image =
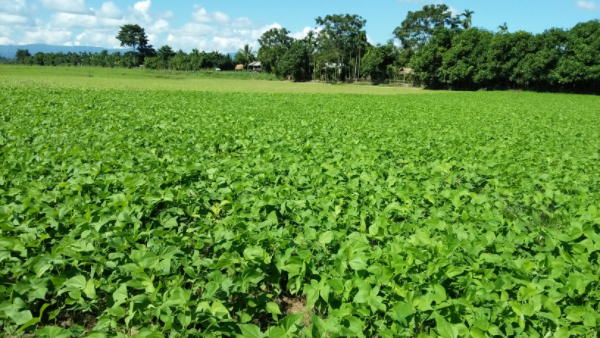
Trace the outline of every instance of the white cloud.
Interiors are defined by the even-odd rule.
[[[451,6],[450,5],[448,10],[452,15],[453,16],[457,16],[461,14],[457,9]]]
[[[66,28],[75,27],[79,27],[91,29],[115,29],[126,23],[124,20],[101,18],[96,16],[80,14],[62,13],[56,13],[51,18],[50,26],[55,27],[62,27]]]
[[[0,21],[4,24],[17,24],[24,25],[29,24],[32,22],[30,18],[25,16],[18,15],[12,14],[8,14],[0,12]]]
[[[599,7],[598,6],[594,1],[585,1],[581,0],[576,2],[576,7],[581,10],[592,11],[598,10]]]
[[[230,20],[229,18],[230,17],[225,14],[221,12],[216,12],[213,14],[215,22],[216,22],[220,24],[228,24]]]
[[[91,28],[99,26],[98,19],[94,16],[81,14],[63,13],[57,13],[52,16],[51,21],[51,26],[56,27],[66,28],[75,27],[86,27]]]
[[[119,8],[112,2],[105,2],[100,9],[95,11],[96,16],[102,18],[114,19],[119,20],[123,17],[121,12]]]
[[[204,8],[201,8],[197,10],[198,11],[192,13],[192,19],[197,22],[204,23],[208,23],[212,22],[212,18]]]
[[[366,34],[366,38],[368,43],[372,45],[375,45],[374,39],[373,41],[368,34]]]
[[[0,45],[11,45],[16,44],[15,41],[7,37],[0,37]]]
[[[170,25],[167,21],[163,19],[159,19],[150,27],[147,30],[148,33],[156,33],[154,34],[166,33],[170,31]]]
[[[197,9],[191,16],[193,21],[207,24],[210,23],[215,23],[221,25],[230,25],[232,22],[229,16],[227,14],[220,12],[209,13],[205,8],[201,7],[196,7]],[[247,26],[250,19],[246,18],[237,18],[233,22],[237,26]]]
[[[250,28],[254,27],[254,24],[249,18],[245,17],[239,17],[241,18],[237,18],[232,21],[231,26],[235,28]]]
[[[257,41],[263,33],[272,28],[281,28],[280,24],[257,24],[247,17],[230,17],[227,13],[218,11],[209,12],[200,5],[195,6],[187,23],[175,26],[171,20],[176,15],[171,11],[161,12],[153,11],[152,0],[135,0],[129,8],[120,1],[106,0],[97,8],[90,8],[84,0],[35,0],[44,5],[43,14],[49,14],[49,19],[43,19],[34,11],[35,7],[29,4],[28,0],[0,0],[0,44],[18,44],[41,43],[57,45],[85,45],[109,48],[117,48],[120,44],[115,37],[121,25],[129,23],[138,24],[145,28],[150,42],[156,49],[167,43],[175,49],[190,51],[195,48],[206,51],[218,50],[223,53],[236,51],[245,44],[250,44],[256,51],[259,46]],[[313,28],[308,27],[299,32],[290,35],[302,39]]]
[[[93,13],[89,6],[85,2],[84,0],[40,0],[43,5],[47,8],[51,9],[57,12],[65,13],[82,14],[93,14]]]
[[[73,44],[79,46],[99,46],[109,48],[119,48],[120,46],[119,42],[115,39],[115,35],[112,33],[104,33],[96,31],[86,30],[84,32],[76,36]]]
[[[38,29],[30,31],[25,32],[21,39],[19,40],[20,44],[47,43],[45,44],[63,45],[67,42],[71,40],[72,32],[65,30],[59,30],[43,28],[38,28]]]
[[[163,13],[156,13],[155,15],[157,19],[171,19],[175,17],[174,13],[170,10]]]
[[[17,15],[28,16],[37,9],[35,5],[27,3],[25,0],[0,0],[0,11],[5,13]]]
[[[144,15],[148,15],[149,10],[151,5],[151,0],[147,0],[138,2],[134,5],[134,9],[144,14]]]
[[[299,40],[300,39],[304,39],[308,34],[308,33],[312,31],[312,32],[317,33],[321,31],[322,29],[322,27],[313,28],[309,27],[305,27],[302,31],[291,33],[288,35],[295,39]]]

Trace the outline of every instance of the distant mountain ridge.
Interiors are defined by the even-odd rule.
[[[62,46],[42,44],[30,44],[28,45],[0,45],[0,55],[6,58],[11,59],[15,58],[16,53],[18,49],[27,49],[29,53],[33,55],[38,52],[49,53],[56,53],[61,52],[66,53],[70,52],[75,53],[85,52],[92,53],[99,53],[106,49],[109,53],[118,52],[116,51],[126,52],[132,49],[112,49],[100,47],[84,46]]]

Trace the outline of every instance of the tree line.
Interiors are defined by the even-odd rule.
[[[59,53],[45,53],[41,52],[31,55],[27,49],[23,50],[19,49],[14,60],[15,63],[25,65],[50,66],[86,66],[107,67],[111,68],[116,67],[128,68],[135,67],[140,57],[139,53],[135,53],[130,51],[124,53],[120,52],[109,53],[106,49],[99,53],[85,53],[87,52],[75,53],[71,52],[67,53],[57,52]]]
[[[520,89],[550,91],[589,92],[600,93],[600,21],[596,20],[578,24],[570,29],[553,28],[538,34],[532,34],[524,31],[510,32],[506,24],[499,26],[497,32],[471,27],[467,21],[462,25],[456,24],[442,6],[428,6],[420,14],[412,13],[403,24],[401,30],[395,32],[405,52],[408,65],[413,68],[414,79],[427,87],[460,90],[501,89]]]
[[[405,67],[413,69],[408,79],[429,88],[463,90],[498,89],[521,89],[553,91],[600,92],[600,21],[596,20],[578,24],[570,29],[553,28],[539,34],[532,34],[524,31],[510,32],[506,24],[502,25],[495,32],[471,26],[474,12],[467,10],[459,15],[453,16],[448,7],[442,4],[424,6],[422,10],[408,13],[406,19],[393,32],[395,39],[383,45],[367,43],[364,27],[367,21],[356,15],[332,15],[315,19],[320,31],[300,40],[293,40],[286,29],[273,29],[265,33],[259,40],[260,46],[258,56],[265,70],[274,72],[280,76],[300,80],[323,77],[340,81],[368,78],[374,82],[384,81],[397,75],[398,70]]]
[[[219,68],[223,70],[234,70],[234,61],[229,54],[223,54],[217,51],[209,52],[201,52],[194,50],[189,55],[180,50],[176,52],[170,46],[164,46],[156,50],[149,43],[144,29],[138,25],[128,25],[122,26],[116,38],[120,41],[122,47],[132,47],[131,51],[110,53],[106,50],[99,53],[61,53],[45,53],[39,52],[34,55],[30,54],[28,50],[17,50],[14,62],[18,64],[45,66],[85,66],[133,68],[142,65],[150,69],[168,69],[192,71],[213,68]]]
[[[430,88],[459,90],[504,89],[510,88],[557,91],[600,92],[600,21],[596,20],[578,24],[570,29],[553,28],[539,34],[532,34],[524,31],[510,32],[506,24],[499,26],[495,32],[471,26],[474,12],[468,10],[454,17],[446,4],[424,6],[421,10],[410,13],[393,32],[394,38],[385,44],[369,44],[365,28],[367,21],[358,15],[342,14],[315,18],[316,29],[301,39],[293,39],[286,28],[274,28],[264,33],[258,40],[260,47],[256,53],[247,44],[232,57],[228,54],[195,50],[190,53],[174,50],[168,45],[155,50],[150,44],[143,28],[137,25],[123,25],[116,37],[123,46],[132,47],[130,52],[109,54],[105,51],[97,54],[78,53],[38,53],[33,56],[21,49],[17,54],[16,62],[24,64],[51,65],[84,65],[110,67],[135,67],[142,65],[149,69],[168,69],[184,71],[194,71],[210,68],[232,70],[240,63],[245,70],[252,61],[261,61],[263,71],[275,74],[279,78],[297,81],[318,80],[331,82],[365,80],[377,83],[399,78],[398,71],[403,68],[413,69],[407,80]]]

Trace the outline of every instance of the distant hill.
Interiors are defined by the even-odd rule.
[[[99,47],[85,46],[63,46],[40,44],[30,44],[28,45],[0,45],[0,56],[10,59],[14,58],[18,49],[27,49],[33,55],[38,52],[49,53],[56,53],[61,52],[65,53],[72,52],[77,53],[82,52],[95,53],[99,53],[104,50],[108,50],[109,54],[117,51],[124,52],[128,51],[130,49],[111,49]]]

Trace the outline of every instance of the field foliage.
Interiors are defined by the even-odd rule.
[[[50,338],[88,335],[92,337],[296,337],[541,337],[595,336],[599,327],[600,177],[599,173],[600,101],[597,97],[511,93],[459,93],[406,96],[252,94],[59,89],[0,88],[0,329],[9,336],[27,333]]]

